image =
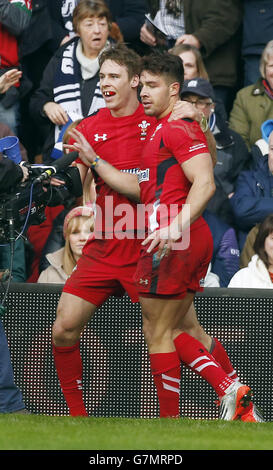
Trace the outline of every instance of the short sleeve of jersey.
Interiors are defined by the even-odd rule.
[[[196,121],[186,121],[181,119],[180,120],[168,122],[163,129],[163,140],[166,147],[172,154],[180,164],[199,154],[205,153],[209,153],[207,142],[205,135]]]

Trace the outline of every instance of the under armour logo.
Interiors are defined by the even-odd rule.
[[[143,120],[139,125],[138,123],[138,127],[142,128],[141,129],[141,135],[140,139],[142,140],[146,140],[145,139],[147,135],[147,132],[148,128],[150,125],[150,123],[145,120]]]
[[[99,141],[100,139],[104,141],[107,140],[107,134],[101,134],[103,135],[95,134],[94,137],[95,141]]]
[[[148,285],[148,281],[149,283],[148,279],[144,279],[140,278],[139,283],[140,284]]]

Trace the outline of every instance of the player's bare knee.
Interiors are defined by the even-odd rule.
[[[79,340],[80,336],[80,334],[78,330],[63,319],[57,317],[53,325],[52,330],[52,335],[53,343],[57,346],[70,346],[74,344]]]

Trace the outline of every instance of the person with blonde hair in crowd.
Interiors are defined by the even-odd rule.
[[[83,248],[88,239],[92,238],[92,233],[94,229],[94,214],[91,206],[86,205],[73,208],[65,217],[63,228],[63,233],[66,245],[53,253],[47,254],[47,258],[50,264],[40,275],[37,282],[40,283],[64,283],[71,274],[82,254]]]
[[[266,45],[261,56],[260,67],[260,77],[256,83],[243,88],[239,90],[234,101],[229,120],[229,127],[241,135],[250,151],[253,145],[260,139],[261,130],[261,125],[267,120],[272,118],[273,114],[273,40],[271,40]]]

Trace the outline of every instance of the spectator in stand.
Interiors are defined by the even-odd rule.
[[[31,16],[31,0],[0,0],[0,76],[12,68],[19,68],[20,66],[18,47],[19,47],[19,38],[23,31],[28,27]],[[29,90],[31,84],[23,78],[21,83],[17,82],[0,95],[0,121],[8,125],[16,135],[18,135],[19,117],[19,104],[20,100]]]
[[[112,18],[114,22],[116,22],[120,29],[123,36],[124,40],[127,46],[135,50],[141,55],[143,51],[143,44],[140,40],[140,30],[144,22],[145,17],[146,5],[146,0],[105,0],[111,12]]]
[[[186,0],[182,2],[178,0],[147,0],[148,8],[154,23],[178,44],[190,44],[196,47],[201,52],[210,81],[213,86],[217,100],[222,100],[229,114],[234,97],[234,93],[239,83],[239,69],[242,19],[242,0],[209,0],[205,2],[201,0]],[[144,23],[141,29],[141,40],[146,44],[153,47],[157,45],[155,38]]]
[[[102,50],[106,48],[109,43],[108,39],[111,26],[109,10],[102,1],[91,2],[87,0],[81,0],[73,12],[73,26],[78,35],[59,49],[50,61],[46,67],[40,87],[31,98],[30,105],[30,111],[38,122],[43,125],[47,124],[47,134],[44,135],[45,141],[43,149],[43,157],[45,161],[51,161],[54,157],[54,145],[62,140],[62,136],[65,129],[74,120],[83,118],[105,106],[104,100],[99,87],[99,72],[98,57]]]
[[[28,94],[21,100],[21,111],[20,134],[23,143],[27,149],[30,162],[40,163],[42,159],[41,156],[43,136],[43,130],[41,126],[41,122],[36,122],[29,110],[29,105],[30,99],[34,92],[39,88],[44,70],[49,61],[63,43],[63,39],[66,34],[60,34],[50,13],[49,8],[50,0],[32,0],[32,13],[30,23],[28,27],[23,33],[20,39],[20,45],[19,49],[24,76],[27,76],[32,83],[32,88]]]
[[[254,244],[254,251],[255,253],[252,257],[247,267],[239,270],[233,277],[230,282],[228,287],[243,288],[252,288],[273,289],[273,215],[271,212],[260,225]]]
[[[188,80],[196,78],[202,78],[209,81],[209,77],[200,51],[196,47],[186,43],[180,43],[168,51],[175,55],[177,55],[181,58],[183,62],[184,74],[184,80]],[[223,120],[227,120],[227,116],[225,107],[221,99],[217,99],[213,91],[213,95],[215,107],[215,111],[216,115],[221,115]]]
[[[233,227],[230,226],[224,222],[208,210],[204,210],[203,216],[207,223],[211,231],[213,239],[213,254],[211,262],[211,273],[218,277],[219,283],[219,287],[227,287],[232,277],[240,269],[240,253],[236,233]],[[205,278],[205,287],[207,286]]]
[[[238,91],[229,118],[229,127],[241,135],[250,151],[252,147],[260,137],[260,131],[262,123],[269,119],[271,119],[273,115],[273,39],[267,43],[267,44],[262,54],[260,64],[260,77],[255,84],[245,87]]]
[[[77,263],[82,253],[83,248],[86,242],[92,235],[94,228],[94,219],[92,206],[80,206],[72,209],[65,217],[63,227],[63,236],[65,241],[65,245],[56,251],[47,255],[50,266],[40,273],[37,283],[64,283],[71,274]]]
[[[168,51],[175,55],[177,55],[181,58],[183,62],[184,74],[184,80],[189,80],[197,77],[202,78],[206,80],[209,80],[208,74],[205,67],[200,51],[196,47],[189,44],[184,43],[180,43]]]
[[[267,215],[272,214],[273,202],[273,131],[269,136],[269,140],[268,155],[258,151],[258,147],[253,146],[253,155],[255,159],[253,162],[253,168],[241,172],[238,176],[234,193],[230,199],[230,203],[234,214],[234,219],[238,230],[239,246],[241,250],[245,243],[249,231],[257,224],[263,221]]]
[[[242,50],[242,55],[244,63],[244,86],[247,86],[256,83],[260,76],[259,67],[261,55],[267,43],[272,39],[273,33],[273,0],[244,0],[243,5],[244,8],[243,19]]]
[[[146,4],[145,0],[104,0],[111,13],[112,20],[118,27],[128,47],[135,49],[139,53],[141,52],[142,44],[139,38],[140,33],[140,29],[143,24],[145,15]],[[53,23],[55,33],[62,41],[71,39],[75,34],[73,30],[72,17],[74,9],[79,2],[79,0],[48,0],[48,6]]]

